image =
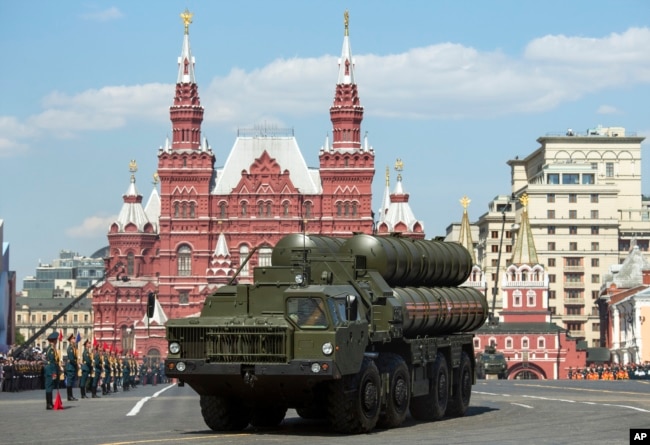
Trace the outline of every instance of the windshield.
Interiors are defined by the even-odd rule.
[[[293,297],[287,299],[287,314],[289,318],[301,328],[305,328],[324,329],[328,327],[328,322],[325,305],[322,299],[313,297]]]

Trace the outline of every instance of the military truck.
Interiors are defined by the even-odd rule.
[[[478,378],[490,378],[492,375],[498,379],[503,379],[507,378],[507,369],[508,367],[506,359],[503,353],[497,351],[496,347],[493,345],[487,345],[482,353],[479,354],[477,358],[477,374]]]
[[[168,355],[165,361],[166,375],[192,387],[199,394],[201,410],[205,423],[214,431],[237,431],[249,426],[272,427],[281,423],[289,408],[295,409],[302,418],[327,418],[335,431],[346,434],[366,433],[376,428],[399,427],[409,412],[414,419],[428,421],[464,415],[470,402],[472,385],[476,382],[472,332],[486,322],[488,305],[484,295],[472,288],[457,287],[468,277],[472,267],[471,255],[458,243],[358,234],[346,239],[314,235],[292,234],[281,239],[272,251],[271,266],[255,267],[252,284],[225,285],[206,298],[200,317],[167,320]]]

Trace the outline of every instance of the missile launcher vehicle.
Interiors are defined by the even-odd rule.
[[[476,373],[472,332],[484,323],[488,315],[486,296],[473,288],[457,287],[469,277],[472,266],[471,255],[460,244],[398,237],[381,237],[361,234],[346,238],[299,234],[291,234],[281,239],[273,249],[270,266],[259,266],[253,270],[253,284],[234,284],[223,286],[207,297],[199,317],[167,320],[168,355],[165,362],[167,376],[190,386],[199,394],[202,415],[207,425],[215,431],[238,431],[248,426],[271,427],[281,423],[290,407],[304,418],[326,418],[336,432],[345,434],[366,433],[376,428],[398,428],[409,412],[415,420],[431,421],[442,418],[463,416],[468,408]]]

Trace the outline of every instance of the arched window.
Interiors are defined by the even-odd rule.
[[[272,206],[270,202],[269,202],[267,203],[266,204],[266,216],[269,217],[272,215]]]
[[[505,341],[505,348],[508,349],[513,349],[513,340],[511,337],[507,337]]]
[[[258,260],[258,266],[271,266],[271,259],[272,249],[268,247],[264,247],[259,249]]]
[[[539,338],[538,336],[538,346],[537,344],[538,349],[545,349],[545,338],[540,336]]]
[[[345,210],[345,215],[346,217],[349,216],[349,202],[345,202],[344,208]]]
[[[521,345],[522,349],[529,349],[529,340],[527,337],[523,337],[521,340]]]
[[[258,205],[258,216],[261,217],[264,215],[264,204],[261,202],[259,202]]]
[[[244,245],[240,247],[240,265],[245,261],[248,255],[249,251],[249,247]],[[240,274],[242,276],[248,276],[249,274],[249,262],[247,262],[242,268]]]
[[[130,251],[127,255],[127,275],[132,276],[134,275],[134,253]]]
[[[342,214],[342,204],[341,202],[337,202],[336,207],[337,205],[337,216],[341,216]]]
[[[182,204],[182,218],[186,218],[187,216],[187,204],[188,203],[184,202]]]
[[[226,203],[221,202],[223,203],[220,203],[220,218],[227,218]]]
[[[513,306],[516,307],[521,307],[522,305],[522,292],[518,289],[517,289],[513,291]]]
[[[284,202],[283,205],[283,214],[284,216],[288,216],[289,214],[289,202]]]
[[[531,290],[528,290],[527,295],[527,306],[530,307],[535,307],[536,305],[536,295],[535,291]]]
[[[179,204],[180,203],[176,202],[174,204],[174,217],[177,218],[178,218],[179,214]]]
[[[304,217],[306,218],[310,218],[312,213],[312,204],[311,202],[307,202],[306,204],[305,202],[305,213]]]
[[[178,276],[190,276],[192,271],[191,270],[191,249],[188,245],[183,245],[178,249],[177,256],[177,266],[178,270],[177,272]]]
[[[196,203],[192,202],[190,204],[190,218],[195,218],[195,204]]]
[[[246,216],[247,214],[247,204],[246,202],[242,202],[241,205],[241,214],[242,216]]]
[[[352,205],[352,216],[357,216],[358,209],[357,207],[357,203],[355,202],[353,202]]]

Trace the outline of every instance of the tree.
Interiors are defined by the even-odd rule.
[[[19,328],[16,327],[15,332],[15,344],[20,345],[21,345],[26,341],[24,336],[20,333]]]

